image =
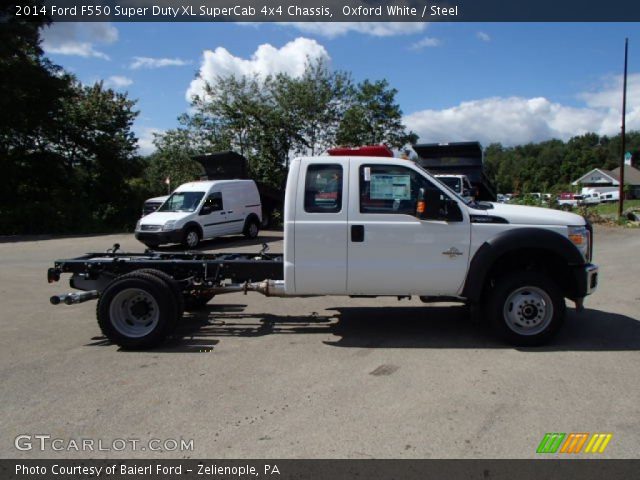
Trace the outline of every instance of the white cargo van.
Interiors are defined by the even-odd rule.
[[[135,232],[136,238],[150,248],[154,248],[161,244],[181,243],[188,248],[196,248],[200,241],[225,235],[242,233],[249,238],[255,238],[258,234],[261,221],[261,202],[257,187],[253,180],[219,180],[217,181],[200,181],[183,184],[174,191],[158,210],[145,216],[138,221]]]

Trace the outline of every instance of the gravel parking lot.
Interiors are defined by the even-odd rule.
[[[468,321],[461,306],[450,304],[423,305],[419,300],[320,298],[288,299],[266,298],[258,294],[217,296],[203,313],[185,318],[178,336],[161,349],[143,352],[121,351],[102,337],[95,320],[95,301],[73,306],[50,306],[49,296],[69,290],[66,280],[49,286],[44,275],[54,259],[77,256],[88,251],[102,251],[117,242],[130,252],[142,250],[131,234],[19,241],[7,240],[0,243],[0,326],[0,378],[2,394],[0,457],[8,458],[160,457],[265,458],[532,458],[545,432],[609,432],[614,434],[604,458],[640,458],[640,230],[597,228],[594,261],[601,266],[600,289],[586,301],[587,310],[580,315],[570,308],[565,328],[550,346],[532,349],[513,348],[499,343],[481,326]],[[141,449],[78,451],[67,448],[70,439],[93,439],[113,448],[115,439],[139,439]],[[44,434],[61,440],[62,451],[41,450],[35,441],[31,450],[18,450],[14,445],[16,436]],[[206,243],[203,248],[258,252],[261,244],[235,237]],[[193,450],[156,451],[142,450],[150,439],[193,439]],[[265,232],[259,240],[268,242],[273,252],[282,251],[282,238],[279,232]]]

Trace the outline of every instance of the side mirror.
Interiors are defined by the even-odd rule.
[[[459,206],[457,202],[451,198],[447,198],[444,202],[444,212],[445,220],[453,222],[458,222],[463,220],[463,216]]]
[[[455,200],[443,195],[438,189],[430,189],[426,191],[422,187],[419,191],[416,206],[416,217],[420,219],[455,221],[462,221],[463,217],[460,208]]]
[[[206,215],[210,214],[213,210],[213,207],[210,205],[204,205],[201,209],[199,213],[199,215]]]

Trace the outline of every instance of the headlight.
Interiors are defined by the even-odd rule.
[[[135,229],[137,231],[139,231],[141,227],[141,223],[139,219],[136,224]]]
[[[586,261],[588,260],[589,238],[589,233],[586,226],[570,226],[568,230],[568,237],[571,242],[578,248],[583,255]]]
[[[169,220],[163,225],[162,230],[165,231],[174,230],[176,222],[175,220]]]

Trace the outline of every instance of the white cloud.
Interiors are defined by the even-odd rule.
[[[141,155],[148,155],[154,152],[156,148],[153,142],[155,138],[153,134],[160,134],[164,133],[164,130],[148,127],[139,128],[136,132],[136,135],[138,139],[138,153]]]
[[[104,81],[104,86],[110,88],[121,88],[126,87],[132,84],[133,80],[127,77],[114,75],[116,76],[111,76]]]
[[[42,35],[43,40],[42,45],[45,52],[50,54],[71,55],[86,57],[93,57],[108,60],[109,56],[103,52],[98,50],[94,46],[95,43],[106,44],[112,44],[118,40],[118,31],[114,26],[109,23],[101,22],[88,22],[84,23],[64,22],[55,22],[43,30]]]
[[[174,66],[183,66],[188,65],[192,62],[178,58],[162,58],[140,57],[134,57],[132,62],[129,68],[134,69],[138,69],[143,68],[150,69],[167,67]]]
[[[485,42],[490,42],[491,40],[491,39],[490,35],[485,32],[481,31],[479,31],[476,33],[476,37],[482,41]]]
[[[404,119],[406,126],[420,135],[420,142],[435,142],[479,140],[484,144],[499,142],[505,145],[514,145],[556,138],[566,140],[573,136],[593,132],[603,135],[616,135],[620,131],[621,113],[621,91],[619,87],[620,77],[615,77],[606,81],[599,90],[580,94],[579,98],[584,99],[585,105],[580,107],[574,107],[551,101],[545,98],[495,97],[463,102],[456,106],[439,110],[424,110],[407,115]],[[629,88],[627,110],[627,129],[640,129],[640,73],[629,76]]]
[[[192,96],[204,94],[205,82],[212,82],[219,76],[237,76],[250,75],[266,76],[270,74],[284,73],[297,77],[303,74],[307,62],[322,59],[329,61],[330,57],[326,49],[320,44],[314,40],[300,37],[286,44],[279,49],[269,44],[263,44],[259,46],[249,59],[233,56],[225,47],[217,47],[214,51],[208,50],[204,51],[203,58],[198,77],[192,81],[186,93],[187,101],[191,101]]]
[[[425,22],[286,22],[279,25],[293,27],[305,33],[320,35],[329,38],[333,38],[345,35],[352,32],[379,37],[386,37],[402,35],[410,35],[423,32],[429,24]]]
[[[441,45],[443,43],[439,39],[431,37],[426,37],[412,44],[410,48],[413,50],[420,50],[426,47],[436,47]]]

